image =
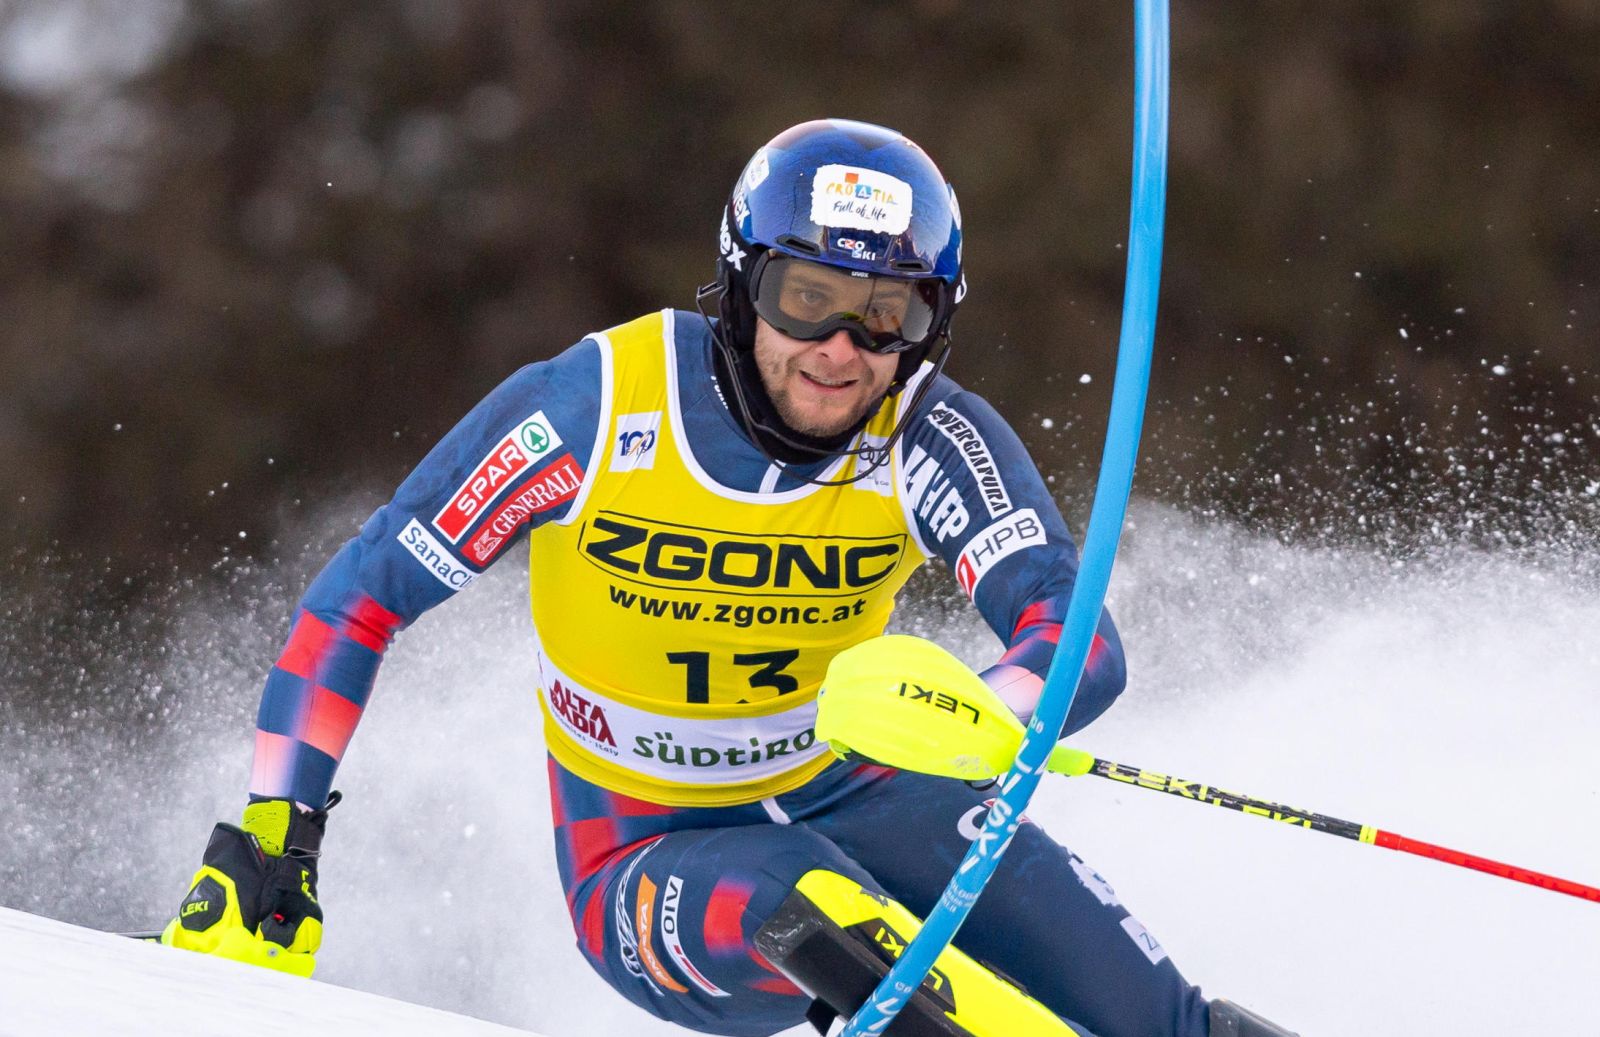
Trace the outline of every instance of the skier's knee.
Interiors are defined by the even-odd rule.
[[[760,860],[761,875],[776,888],[787,892],[795,887],[807,873],[821,869],[852,878],[865,884],[871,881],[863,869],[828,838],[806,828],[790,826],[779,826],[763,832],[765,844]]]
[[[808,1018],[822,1030],[833,1016],[853,1014],[870,996],[876,985],[921,927],[920,921],[901,905],[845,876],[821,868],[804,874],[779,909],[764,921],[754,940],[762,955],[816,1001]],[[904,1032],[937,1036],[986,1037],[1021,1033],[1085,1037],[1086,1032],[1070,1027],[1048,1009],[954,947],[947,947],[899,1016]]]

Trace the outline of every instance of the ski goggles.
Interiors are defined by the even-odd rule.
[[[843,329],[858,347],[877,354],[897,354],[925,346],[937,333],[947,306],[949,286],[938,278],[911,279],[872,274],[824,265],[770,250],[761,256],[751,271],[750,292],[756,314],[782,334],[803,341],[820,341]]]

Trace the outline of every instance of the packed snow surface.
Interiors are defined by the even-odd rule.
[[[527,1037],[522,1031],[337,986],[306,981],[266,970],[86,930],[48,919],[0,908],[0,1037],[39,1037],[43,1035],[82,1035],[86,1037],[216,1037],[227,1034],[258,1034],[266,1030],[316,1037],[394,1037],[398,1035],[447,1034],[462,1037]]]
[[[1289,545],[1235,526],[1148,504],[1136,507],[1110,595],[1130,656],[1131,684],[1119,704],[1071,743],[1102,757],[1241,791],[1595,885],[1600,879],[1600,773],[1593,765],[1600,713],[1600,557],[1556,544],[1502,551]],[[613,995],[579,957],[555,873],[525,597],[515,558],[398,638],[338,779],[347,801],[331,817],[321,884],[328,925],[318,979],[549,1034],[679,1034]],[[1310,1036],[1595,1032],[1593,978],[1600,973],[1600,906],[1489,876],[1087,777],[1047,779],[1028,813],[1103,873],[1192,981]],[[161,646],[106,640],[106,652],[148,658],[114,710],[89,704],[9,721],[0,732],[0,794],[17,807],[0,860],[0,905],[99,928],[156,927],[179,901],[215,818],[235,818],[246,788],[255,702],[301,584],[317,566],[291,558],[268,573],[242,572],[226,593],[189,594],[167,604],[182,620]],[[992,660],[997,644],[937,572],[913,582],[894,629],[937,638],[976,665]],[[81,958],[41,959],[28,982],[67,1001],[86,997],[102,950],[72,942]],[[277,1026],[293,997],[260,1012],[260,1025]],[[130,730],[128,701],[149,721]]]

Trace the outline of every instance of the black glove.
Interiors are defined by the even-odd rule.
[[[321,939],[323,915],[316,898],[317,861],[329,811],[342,797],[335,791],[322,809],[305,813],[288,799],[251,799],[239,826],[221,822],[215,826],[199,869],[177,915],[162,932],[163,944],[208,953],[305,976],[312,974]]]

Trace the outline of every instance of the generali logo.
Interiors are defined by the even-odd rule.
[[[464,553],[476,564],[487,565],[534,515],[552,509],[576,496],[583,480],[583,470],[568,452],[528,480],[489,517],[480,531],[467,545]]]
[[[520,422],[505,435],[476,467],[433,520],[433,525],[452,543],[457,543],[485,507],[515,480],[562,444],[562,439],[541,410]]]

